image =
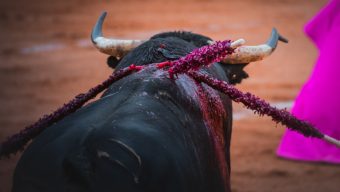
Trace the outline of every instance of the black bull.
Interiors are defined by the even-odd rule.
[[[197,83],[187,75],[179,75],[175,80],[169,79],[168,73],[151,66],[143,70],[128,76],[113,84],[103,95],[99,100],[89,104],[66,118],[50,127],[34,140],[21,157],[14,174],[13,191],[120,191],[144,191],[148,192],[157,191],[196,191],[230,191],[230,145],[232,126],[232,107],[230,99],[209,87],[205,85]],[[157,35],[133,50],[119,61],[113,61],[117,70],[131,64],[144,65],[174,59],[185,55],[196,48],[205,45],[209,38],[188,32],[171,32]],[[220,63],[216,63],[201,71],[219,79],[234,83],[238,83],[248,75],[242,70],[245,65],[224,65]]]

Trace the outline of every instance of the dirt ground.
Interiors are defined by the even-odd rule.
[[[280,44],[274,54],[265,61],[254,63],[246,69],[251,77],[238,86],[241,90],[249,91],[273,103],[285,103],[288,108],[311,71],[317,56],[317,50],[305,36],[302,31],[303,26],[320,8],[326,4],[326,0],[317,1],[313,0],[249,0],[239,1],[223,0],[219,1],[199,0],[169,0],[165,1],[137,0],[100,0],[95,1],[83,0],[54,1],[50,0],[12,1],[0,1],[0,141],[38,119],[43,114],[51,112],[80,92],[84,92],[106,78],[112,72],[106,65],[106,56],[98,52],[91,44],[89,37],[92,26],[103,9],[109,12],[104,28],[105,35],[122,38],[135,38],[144,39],[156,33],[171,30],[187,30],[203,34],[219,40],[228,39],[245,38],[248,44],[257,44],[265,41],[274,25],[281,34],[290,40],[289,44]],[[263,192],[300,191],[318,192],[322,191],[333,192],[340,191],[340,167],[335,165],[303,163],[285,160],[276,157],[275,152],[285,127],[274,124],[269,118],[252,115],[237,104],[234,111],[238,115],[235,119],[232,146],[232,188],[234,192],[244,192],[259,191]],[[20,154],[11,158],[0,160],[0,192],[10,191],[12,174]]]

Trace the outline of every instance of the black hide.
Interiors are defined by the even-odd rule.
[[[157,69],[152,64],[143,70],[126,77],[113,84],[103,95],[101,99],[89,104],[47,129],[33,141],[22,156],[17,166],[14,176],[13,192],[54,191],[100,191],[113,191],[122,192],[126,191],[165,192],[183,192],[230,191],[230,155],[229,151],[231,135],[232,112],[230,99],[206,86],[197,83],[186,75],[179,75],[176,80],[169,79],[167,72]],[[179,33],[174,32],[157,35],[135,49],[114,65],[117,69],[125,67],[131,64],[142,65],[164,61],[185,55],[198,46],[202,46],[207,37],[186,33]],[[226,177],[222,177],[221,162],[218,158],[211,133],[211,129],[204,116],[204,111],[210,111],[218,107],[218,102],[222,102],[222,107],[225,113],[218,114],[213,117],[218,122],[223,134],[225,143],[223,151],[226,165]],[[208,68],[200,70],[222,80],[228,80],[225,71],[219,64],[215,63]],[[207,101],[202,100],[201,93],[206,94]],[[202,101],[209,104],[202,106]],[[214,95],[213,101],[209,95]]]

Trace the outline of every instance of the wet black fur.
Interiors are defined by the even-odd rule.
[[[15,170],[13,185],[13,192],[54,191],[101,191],[137,192],[141,191],[152,192],[183,192],[230,191],[229,178],[227,178],[228,188],[224,189],[218,163],[206,125],[203,119],[201,108],[196,97],[195,82],[186,75],[179,75],[177,80],[169,79],[166,72],[150,67],[126,77],[113,84],[103,95],[101,99],[87,105],[49,128],[36,138],[23,154]],[[206,37],[186,32],[172,32],[156,35],[135,49],[119,61],[115,61],[112,65],[117,69],[126,67],[133,63],[137,65],[146,65],[152,63],[156,63],[183,56],[199,46],[205,45]],[[230,148],[232,116],[231,102],[228,97],[216,92],[221,97],[226,113],[223,122],[224,136],[226,141],[225,150],[225,155],[230,175]],[[228,81],[229,76],[235,74],[233,67],[223,66],[217,63],[201,71],[219,79]],[[237,73],[241,79],[247,75],[242,73],[244,66],[236,69]],[[232,82],[241,82],[237,79]]]

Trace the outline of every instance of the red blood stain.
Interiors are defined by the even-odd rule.
[[[200,105],[204,120],[207,126],[210,137],[214,147],[215,153],[217,157],[219,167],[221,175],[224,181],[225,190],[229,185],[230,180],[229,176],[225,153],[225,140],[224,138],[225,132],[223,128],[223,121],[227,115],[220,97],[217,92],[212,89],[212,88],[207,86],[203,86],[201,83],[197,83],[198,90],[198,94]]]

